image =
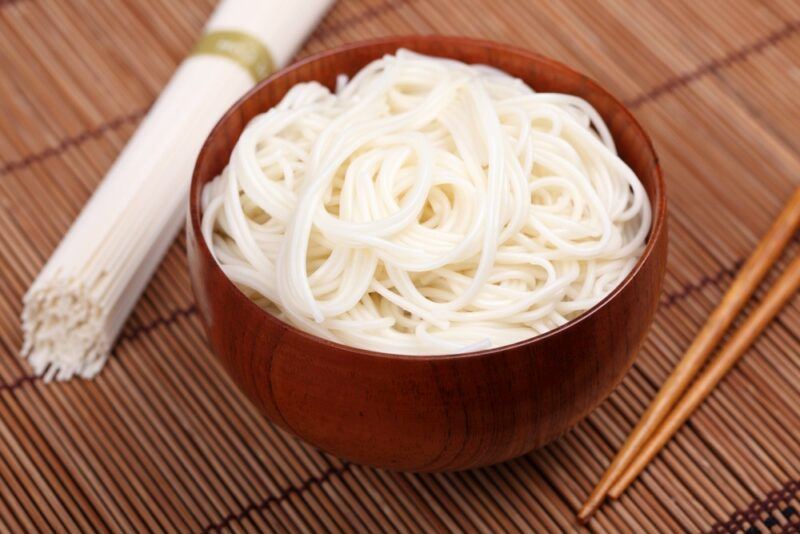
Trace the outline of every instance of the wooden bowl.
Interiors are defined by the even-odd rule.
[[[490,42],[455,37],[415,36],[387,38],[348,45],[307,58],[262,82],[235,104],[213,129],[198,158],[191,183],[188,252],[193,287],[212,348],[238,386],[272,422],[318,448],[358,463],[398,470],[429,471],[463,469],[499,462],[524,454],[566,432],[608,396],[632,364],[657,307],[667,254],[666,207],[663,179],[653,147],[645,132],[626,108],[592,80],[555,61],[524,50]],[[642,180],[653,206],[654,220],[645,252],[633,271],[607,298],[580,317],[548,333],[513,345],[460,355],[421,357],[371,352],[329,342],[303,332],[264,312],[233,285],[216,264],[200,232],[202,187],[222,171],[241,132],[250,119],[275,105],[295,83],[315,80],[333,88],[337,73],[352,75],[373,60],[400,47],[472,63],[489,64],[518,77],[537,90],[577,94],[592,103],[607,122],[622,157]]]

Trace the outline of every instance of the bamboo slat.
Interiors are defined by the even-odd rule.
[[[472,35],[520,45],[564,61],[595,78],[631,106],[653,138],[667,178],[671,215],[669,264],[662,304],[635,366],[612,396],[572,431],[547,447],[505,464],[471,472],[430,475],[391,473],[350,464],[316,451],[268,425],[232,386],[207,348],[189,287],[183,237],[175,242],[127,324],[106,370],[94,381],[43,385],[18,358],[20,298],[178,63],[189,50],[213,4],[213,0],[75,0],[0,0],[0,321],[0,530],[5,531],[322,531],[550,531],[578,529],[574,515],[664,380],[718,303],[738,269],[800,181],[800,64],[800,4],[797,0],[673,2],[627,0],[556,2],[469,0],[340,0],[309,40],[299,57],[349,41],[390,34],[435,33]],[[603,506],[587,527],[593,531],[771,531],[800,529],[800,299],[794,297],[621,499]],[[756,302],[800,249],[798,236],[753,297]]]

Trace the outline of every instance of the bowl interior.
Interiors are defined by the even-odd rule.
[[[664,231],[666,208],[663,179],[655,152],[647,135],[625,106],[591,79],[558,62],[532,52],[501,44],[468,38],[435,36],[407,36],[386,38],[351,44],[312,56],[264,80],[245,95],[225,114],[212,131],[201,151],[195,168],[190,191],[190,223],[196,236],[200,236],[202,187],[223,170],[242,131],[250,120],[278,103],[293,85],[301,82],[316,81],[334,89],[338,74],[353,75],[373,60],[403,47],[424,54],[456,59],[467,63],[491,65],[521,79],[538,92],[557,92],[580,96],[592,104],[604,119],[615,141],[619,155],[636,173],[648,194],[653,210],[653,221],[645,250],[637,264],[625,280],[604,299],[581,315],[558,328],[515,344],[469,353],[430,356],[430,358],[466,358],[477,355],[487,355],[555,335],[590,317],[618,294],[636,275],[653,252],[658,236]],[[321,344],[364,355],[419,359],[424,357],[374,352],[337,344],[299,330],[262,310],[237,289],[246,307],[254,308],[299,336],[310,338]],[[214,264],[209,251],[203,239],[198,237],[200,253]],[[234,284],[225,278],[226,282],[235,289]]]

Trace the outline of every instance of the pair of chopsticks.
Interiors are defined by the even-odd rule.
[[[709,394],[783,306],[800,289],[800,256],[794,259],[753,312],[720,350],[717,356],[688,390],[689,385],[738,314],[800,226],[800,187],[798,187],[781,213],[740,270],[726,294],[659,392],[614,459],[578,514],[578,519],[585,523],[602,503],[606,496],[617,499],[645,468]]]

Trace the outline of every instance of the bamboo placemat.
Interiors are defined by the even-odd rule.
[[[20,298],[199,32],[213,0],[0,0],[0,432],[0,530],[213,531],[576,530],[574,514],[641,412],[724,291],[734,273],[800,179],[800,5],[797,1],[595,2],[341,0],[310,39],[301,56],[345,42],[387,34],[434,33],[473,35],[521,45],[563,61],[591,75],[630,105],[654,139],[667,179],[671,213],[669,265],[662,305],[635,366],[612,396],[578,427],[549,446],[514,461],[477,471],[434,475],[397,474],[360,467],[320,453],[266,424],[229,382],[207,349],[189,288],[183,238],[177,239],[131,318],[108,366],[96,380],[45,386],[16,355],[20,346]],[[795,298],[622,500],[604,507],[589,526],[596,531],[773,531],[798,529],[800,514],[800,299]],[[786,256],[800,253],[797,238]]]

